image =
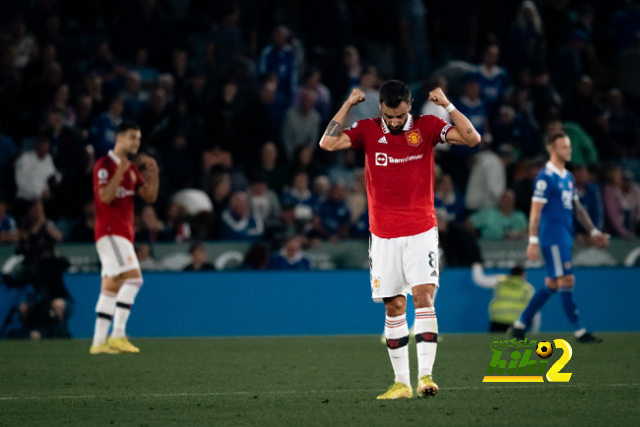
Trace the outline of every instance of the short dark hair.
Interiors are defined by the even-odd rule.
[[[557,140],[559,139],[568,137],[567,133],[560,131],[562,132],[558,132],[554,133],[547,137],[546,143],[547,147],[549,147],[554,146]]]
[[[390,80],[383,84],[380,90],[379,102],[390,108],[396,108],[403,102],[410,104],[412,100],[410,88],[406,83],[398,80]]]
[[[191,242],[189,246],[189,254],[193,254],[195,251],[196,250],[202,247],[204,247],[204,242],[198,240],[194,240],[196,241]]]
[[[132,122],[125,122],[127,121],[123,122],[117,127],[116,134],[120,134],[125,133],[130,130],[140,130],[140,126]]]

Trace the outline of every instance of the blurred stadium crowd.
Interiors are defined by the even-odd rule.
[[[565,0],[514,1],[510,0],[163,0],[3,0],[0,18],[0,244],[35,245],[48,242],[93,242],[94,215],[91,174],[94,162],[114,145],[116,127],[124,120],[141,124],[143,140],[142,151],[157,159],[162,174],[158,204],[137,206],[137,242],[147,244],[201,240],[247,240],[266,243],[275,250],[295,236],[290,256],[318,241],[368,237],[364,160],[360,152],[321,153],[317,145],[324,128],[354,86],[363,89],[368,100],[352,110],[350,121],[379,116],[377,89],[384,80],[397,77],[412,84],[414,114],[435,114],[448,121],[447,111],[426,101],[429,90],[439,86],[480,131],[484,143],[475,149],[442,146],[437,152],[436,201],[442,234],[497,240],[525,238],[534,177],[546,163],[543,140],[547,132],[564,128],[574,144],[572,166],[579,192],[595,223],[617,237],[634,240],[640,223],[640,123],[640,0],[579,1]]]

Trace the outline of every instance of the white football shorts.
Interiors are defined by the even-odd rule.
[[[439,287],[438,238],[437,226],[425,232],[411,236],[386,239],[370,234],[369,256],[372,297],[375,302],[382,302],[383,298],[411,294],[413,286],[424,284],[433,284]]]
[[[128,271],[140,269],[140,265],[135,252],[133,244],[125,238],[117,235],[105,235],[96,242],[96,246],[102,267],[101,277],[114,277]]]

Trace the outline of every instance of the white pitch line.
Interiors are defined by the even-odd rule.
[[[382,391],[374,389],[341,389],[337,390],[319,390],[297,391],[273,391],[251,392],[242,391],[234,392],[187,393],[160,393],[112,396],[114,395],[97,395],[41,396],[0,396],[0,401],[19,400],[83,399],[122,399],[138,397],[197,397],[220,396],[247,395],[279,395],[309,393],[318,394],[323,393],[366,392],[376,393]],[[495,389],[515,389],[536,388],[545,387],[537,383],[536,385],[523,385],[477,386],[451,387],[441,388],[441,391],[470,390]],[[604,384],[594,385],[572,384],[563,384],[557,383],[558,387],[569,388],[581,388],[604,387],[625,388],[636,387],[640,386],[640,383],[620,384]]]

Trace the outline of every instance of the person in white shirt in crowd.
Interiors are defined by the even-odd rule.
[[[42,199],[46,200],[50,198],[51,194],[49,186],[49,181],[53,176],[58,181],[62,178],[56,169],[50,151],[50,141],[45,135],[39,135],[35,142],[34,148],[20,155],[15,164],[15,176],[17,188],[17,198],[26,201],[34,201]]]

